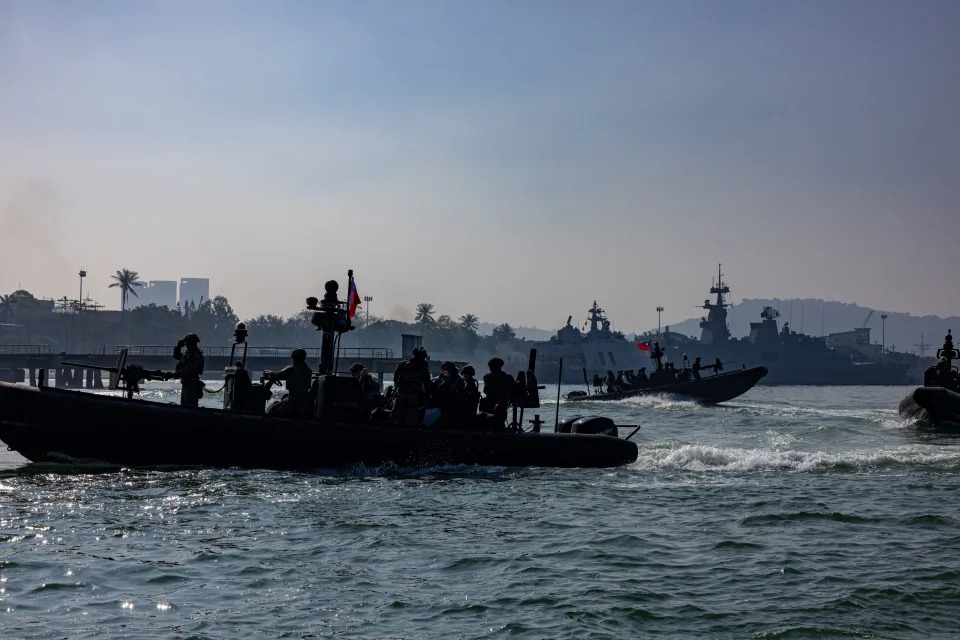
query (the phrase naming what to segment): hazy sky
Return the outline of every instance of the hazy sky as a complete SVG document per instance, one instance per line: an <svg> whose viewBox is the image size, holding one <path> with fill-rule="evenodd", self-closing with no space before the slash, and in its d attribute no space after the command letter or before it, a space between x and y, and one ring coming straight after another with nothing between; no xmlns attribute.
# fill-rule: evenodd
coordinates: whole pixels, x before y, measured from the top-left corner
<svg viewBox="0 0 960 640"><path fill-rule="evenodd" d="M227 296L241 316L296 312L307 295L320 295L323 281L354 268L361 295L373 295L372 313L403 318L422 300L455 317L470 311L484 320L553 328L583 315L596 298L625 331L656 326L656 305L665 305L664 324L694 316L721 261L734 297L821 297L916 314L960 315L957 279L960 249L960 2L926 0L577 2L548 1L216 2L56 2L0 0L0 293L22 286L43 297L76 296L81 264L93 296L113 309L120 305L108 276L119 268L135 269L146 279L211 278L213 293Z"/></svg>

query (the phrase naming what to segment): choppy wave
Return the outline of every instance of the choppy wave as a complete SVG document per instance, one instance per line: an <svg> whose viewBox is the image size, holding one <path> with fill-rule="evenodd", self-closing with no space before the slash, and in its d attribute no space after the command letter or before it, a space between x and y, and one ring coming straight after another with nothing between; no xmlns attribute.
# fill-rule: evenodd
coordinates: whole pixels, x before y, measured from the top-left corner
<svg viewBox="0 0 960 640"><path fill-rule="evenodd" d="M780 403L727 403L717 407L721 410L751 416L775 416L807 421L812 420L825 420L838 419L867 421L877 423L885 421L896 421L900 426L904 423L898 419L898 414L895 408L866 407L860 408L824 407L789 405Z"/></svg>
<svg viewBox="0 0 960 640"><path fill-rule="evenodd" d="M667 447L657 443L640 447L638 459L632 467L650 471L733 472L781 471L805 472L856 471L921 467L936 471L960 471L960 450L921 445L908 445L870 450L859 450L836 452L727 447L702 444L681 444Z"/></svg>

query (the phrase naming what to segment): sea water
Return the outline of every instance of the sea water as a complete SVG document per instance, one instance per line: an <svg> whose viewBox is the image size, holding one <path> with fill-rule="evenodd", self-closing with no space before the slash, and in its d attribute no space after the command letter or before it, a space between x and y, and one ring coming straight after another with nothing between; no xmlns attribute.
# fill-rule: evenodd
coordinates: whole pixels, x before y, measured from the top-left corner
<svg viewBox="0 0 960 640"><path fill-rule="evenodd" d="M638 462L617 469L517 469L455 466L422 470L387 467L290 472L198 469L139 470L31 465L12 452L0 451L0 638L644 638L648 637L775 638L950 638L960 636L960 440L900 421L895 409L906 387L758 387L734 401L710 408L662 396L596 404L561 402L559 416L604 414L625 427L640 424ZM161 384L146 393L152 400L176 400L175 387ZM539 413L552 426L557 404L548 399Z"/></svg>

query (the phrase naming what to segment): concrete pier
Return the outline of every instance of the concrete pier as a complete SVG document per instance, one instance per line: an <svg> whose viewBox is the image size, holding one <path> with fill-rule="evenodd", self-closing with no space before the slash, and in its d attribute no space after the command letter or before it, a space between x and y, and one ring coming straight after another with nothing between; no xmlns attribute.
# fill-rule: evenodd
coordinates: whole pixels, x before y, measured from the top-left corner
<svg viewBox="0 0 960 640"><path fill-rule="evenodd" d="M24 370L21 368L0 368L0 381L15 383L20 383L24 382Z"/></svg>

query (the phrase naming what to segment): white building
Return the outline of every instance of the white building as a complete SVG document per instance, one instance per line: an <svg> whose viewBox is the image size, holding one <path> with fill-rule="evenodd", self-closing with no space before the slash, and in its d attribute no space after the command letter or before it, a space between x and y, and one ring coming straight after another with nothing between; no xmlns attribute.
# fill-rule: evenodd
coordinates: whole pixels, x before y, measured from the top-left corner
<svg viewBox="0 0 960 640"><path fill-rule="evenodd" d="M177 302L177 281L150 281L141 294L141 298L146 294L149 299L148 304L154 304L158 306L165 306L169 309L175 309Z"/></svg>
<svg viewBox="0 0 960 640"><path fill-rule="evenodd" d="M134 287L134 291L137 295L129 294L127 300L127 308L129 309L152 304L159 306L166 306L170 309L175 309L177 301L177 281L150 281L146 283L141 287Z"/></svg>
<svg viewBox="0 0 960 640"><path fill-rule="evenodd" d="M131 291L127 294L125 310L129 310L144 306L151 304L150 293L148 287L148 283L144 283L143 286L134 286Z"/></svg>
<svg viewBox="0 0 960 640"><path fill-rule="evenodd" d="M179 303L182 309L186 308L188 301L191 307L197 307L210 298L209 291L209 278L183 278L180 280Z"/></svg>

